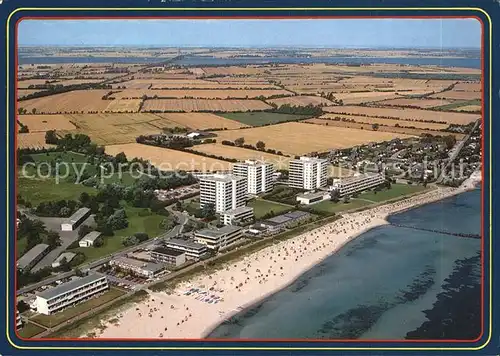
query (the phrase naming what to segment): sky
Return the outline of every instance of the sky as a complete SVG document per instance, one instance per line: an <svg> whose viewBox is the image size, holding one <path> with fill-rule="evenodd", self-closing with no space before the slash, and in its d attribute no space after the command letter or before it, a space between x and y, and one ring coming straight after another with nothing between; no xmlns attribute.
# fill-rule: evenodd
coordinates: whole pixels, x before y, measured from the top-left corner
<svg viewBox="0 0 500 356"><path fill-rule="evenodd" d="M19 25L18 42L20 46L47 45L76 46L153 46L192 47L196 46L209 47L256 47L289 46L327 47L363 47L376 48L380 47L417 48L480 48L481 24L476 19L307 19L285 20L176 20L169 19L153 20L118 20L22 20Z"/></svg>

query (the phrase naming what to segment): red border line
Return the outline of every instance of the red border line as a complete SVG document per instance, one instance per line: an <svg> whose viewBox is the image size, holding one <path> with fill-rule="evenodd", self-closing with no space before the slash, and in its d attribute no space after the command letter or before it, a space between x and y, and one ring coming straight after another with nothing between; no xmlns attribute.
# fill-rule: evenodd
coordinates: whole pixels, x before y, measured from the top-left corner
<svg viewBox="0 0 500 356"><path fill-rule="evenodd" d="M289 17L275 16L265 16L261 17L249 16L226 17L208 16L174 16L170 17L154 16L81 16L69 17L39 16L30 16L22 17L16 21L15 27L14 74L15 81L14 88L16 96L14 111L14 118L17 114L18 68L18 25L23 20L83 20L108 19L112 20L135 19L195 20L206 19L213 19L236 20L240 19L253 20L266 20L277 19L281 20L308 19L395 19L477 19L481 24L481 81L482 97L481 114L482 136L482 165L481 170L483 178L481 182L481 233L482 239L481 248L481 334L474 340L456 340L452 339L428 340L424 339L414 340L372 339L270 339L208 339L188 338L184 339L162 338L46 338L29 339L20 336L16 327L16 319L13 320L15 334L20 340L29 342L50 341L85 341L104 342L109 341L114 342L202 342L206 343L215 342L236 342L240 343L275 342L330 343L334 342L343 343L401 343L408 344L431 343L474 343L480 341L484 335L485 310L484 306L485 286L484 245L484 184L485 160L484 115L485 111L484 76L484 36L485 26L481 18L477 16L378 16L293 16ZM15 308L17 308L17 272L14 276L15 293L14 298ZM14 145L16 149L14 155L15 162L17 162L17 129L14 129ZM17 212L17 170L15 170L16 177L14 186L15 204ZM14 232L15 241L14 246L15 255L17 260L17 228Z"/></svg>

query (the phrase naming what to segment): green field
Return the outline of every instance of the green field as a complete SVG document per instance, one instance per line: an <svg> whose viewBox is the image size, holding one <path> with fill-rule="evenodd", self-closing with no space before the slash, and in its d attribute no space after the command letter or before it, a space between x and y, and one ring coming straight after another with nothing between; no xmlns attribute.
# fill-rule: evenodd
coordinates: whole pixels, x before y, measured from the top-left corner
<svg viewBox="0 0 500 356"><path fill-rule="evenodd" d="M119 183L120 185L129 186L133 185L137 178L134 178L135 177L139 177L139 174L134 174L134 176L129 172L125 171L120 174L116 172L113 176L109 177L103 176L101 181L105 184Z"/></svg>
<svg viewBox="0 0 500 356"><path fill-rule="evenodd" d="M328 200L309 206L313 211L329 213L337 213L353 209L357 209L371 204L368 201L352 199L347 203L340 201L337 203L332 202Z"/></svg>
<svg viewBox="0 0 500 356"><path fill-rule="evenodd" d="M63 182L56 183L55 179L51 178L41 179L32 179L24 177L18 177L17 184L18 182L18 194L27 201L31 202L32 205L35 206L42 202L67 199L74 200L78 200L81 193L86 192L90 194L94 194L98 191L92 187L88 187L78 184Z"/></svg>
<svg viewBox="0 0 500 356"><path fill-rule="evenodd" d="M286 114L267 112L247 112L243 113L222 113L217 115L252 126L260 126L268 124L274 124L282 122L291 121L296 121L306 119L311 117L311 115L300 115Z"/></svg>
<svg viewBox="0 0 500 356"><path fill-rule="evenodd" d="M87 163L87 156L83 154L71 152L49 152L47 153L32 154L31 156L36 163L47 162L55 162L60 161L58 162L77 163Z"/></svg>
<svg viewBox="0 0 500 356"><path fill-rule="evenodd" d="M434 107L431 109L436 110L446 111L469 105L481 105L481 100L469 100L467 101L457 101L450 104Z"/></svg>
<svg viewBox="0 0 500 356"><path fill-rule="evenodd" d="M93 298L57 313L49 315L40 314L30 319L42 325L49 327L53 327L62 323L79 315L117 298L127 293L116 288L111 287L110 289L99 297Z"/></svg>
<svg viewBox="0 0 500 356"><path fill-rule="evenodd" d="M429 189L421 185L417 185L399 184L396 183L391 185L391 189L386 189L378 192L372 191L368 191L360 194L358 198L368 200L375 202L382 202L388 200L395 199L399 197L423 191Z"/></svg>
<svg viewBox="0 0 500 356"><path fill-rule="evenodd" d="M267 200L289 205L294 205L297 203L296 196L304 191L304 190L281 185L276 185L273 190L273 191L264 195L263 198Z"/></svg>
<svg viewBox="0 0 500 356"><path fill-rule="evenodd" d="M276 215L280 213L288 211L294 208L290 206L261 199L257 199L248 203L247 206L254 208L255 219L259 219L263 216L272 211Z"/></svg>
<svg viewBox="0 0 500 356"><path fill-rule="evenodd" d="M22 328L17 331L19 336L23 338L30 338L46 330L46 329L43 328L39 326L28 322L24 324Z"/></svg>
<svg viewBox="0 0 500 356"><path fill-rule="evenodd" d="M165 231L159 226L162 220L168 217L149 212L146 208L134 208L125 203L123 205L126 212L129 225L127 228L115 231L113 236L103 237L104 245L100 247L80 247L70 250L75 253L80 252L86 256L85 264L103 257L125 248L122 243L122 238L130 236L138 232L144 232L148 234L150 238L154 238ZM144 216L145 213L149 214Z"/></svg>

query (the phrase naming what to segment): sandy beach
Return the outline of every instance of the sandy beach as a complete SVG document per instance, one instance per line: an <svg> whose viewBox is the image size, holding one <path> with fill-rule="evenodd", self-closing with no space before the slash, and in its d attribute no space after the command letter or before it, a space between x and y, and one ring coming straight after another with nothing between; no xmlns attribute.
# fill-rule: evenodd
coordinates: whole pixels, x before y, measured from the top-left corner
<svg viewBox="0 0 500 356"><path fill-rule="evenodd" d="M387 217L391 214L403 211L473 189L480 179L480 175L474 175L459 188L440 188L393 203L378 206L368 210L346 214L339 220L290 239L265 248L234 262L229 262L210 274L194 276L192 280L181 284L170 294L163 292L150 292L149 299L141 304L132 305L118 316L118 322L113 324L103 321L106 328L96 329L81 337L90 335L101 338L172 338L181 339L206 337L212 330L226 319L289 285L305 272L338 250L344 245L364 232L387 223Z"/></svg>

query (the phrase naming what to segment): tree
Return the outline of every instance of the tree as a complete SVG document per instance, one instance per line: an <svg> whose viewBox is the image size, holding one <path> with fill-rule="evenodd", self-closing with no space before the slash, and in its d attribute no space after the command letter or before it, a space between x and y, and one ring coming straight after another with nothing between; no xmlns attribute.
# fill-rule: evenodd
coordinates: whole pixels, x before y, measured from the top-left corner
<svg viewBox="0 0 500 356"><path fill-rule="evenodd" d="M115 157L116 163L118 164L122 163L127 163L128 161L126 156L124 152L119 152Z"/></svg>
<svg viewBox="0 0 500 356"><path fill-rule="evenodd" d="M32 114L36 114L36 108L32 108Z"/></svg>
<svg viewBox="0 0 500 356"><path fill-rule="evenodd" d="M376 131L379 129L379 124L374 123L373 125L372 123L372 128L375 132Z"/></svg>
<svg viewBox="0 0 500 356"><path fill-rule="evenodd" d="M340 198L340 191L336 189L334 189L331 193L331 199L330 199L331 201L336 203L339 202Z"/></svg>
<svg viewBox="0 0 500 356"><path fill-rule="evenodd" d="M77 277L82 277L86 275L78 268L75 268L74 271L74 272Z"/></svg>
<svg viewBox="0 0 500 356"><path fill-rule="evenodd" d="M212 220L215 216L216 211L215 210L215 205L211 203L207 204L204 204L203 208L201 210L202 217L206 219Z"/></svg>
<svg viewBox="0 0 500 356"><path fill-rule="evenodd" d="M30 310L30 308L29 304L28 304L22 300L20 300L17 304L17 309L19 313L22 313L26 311Z"/></svg>
<svg viewBox="0 0 500 356"><path fill-rule="evenodd" d="M147 233L143 232L138 232L134 234L134 237L137 238L138 241L141 242L145 241L149 239L149 235Z"/></svg>
<svg viewBox="0 0 500 356"><path fill-rule="evenodd" d="M349 196L345 195L347 196L344 196L343 201L343 203L349 203L350 199L349 200Z"/></svg>
<svg viewBox="0 0 500 356"><path fill-rule="evenodd" d="M21 115L24 113L24 109L21 107L19 107L18 110L18 114Z"/></svg>
<svg viewBox="0 0 500 356"><path fill-rule="evenodd" d="M93 246L94 248L98 248L104 245L104 240L101 236L97 238L94 241Z"/></svg>
<svg viewBox="0 0 500 356"><path fill-rule="evenodd" d="M264 142L262 141L258 141L256 144L256 148L260 150L264 150L266 146Z"/></svg>
<svg viewBox="0 0 500 356"><path fill-rule="evenodd" d="M122 244L125 246L133 246L138 244L139 242L139 240L134 236L130 236L128 237L124 237L122 240Z"/></svg>
<svg viewBox="0 0 500 356"><path fill-rule="evenodd" d="M49 231L51 232L48 232L46 240L47 244L52 248L54 248L58 246L61 246L61 241L60 237L58 233L54 231Z"/></svg>
<svg viewBox="0 0 500 356"><path fill-rule="evenodd" d="M456 138L454 137L456 136L450 135L442 137L447 149L449 150L449 149L453 148L456 143Z"/></svg>
<svg viewBox="0 0 500 356"><path fill-rule="evenodd" d="M55 130L50 130L46 132L45 137L45 142L48 144L58 144L58 140L59 140L56 134Z"/></svg>
<svg viewBox="0 0 500 356"><path fill-rule="evenodd" d="M23 126L20 127L19 132L20 133L29 133L29 129L28 126L23 125Z"/></svg>
<svg viewBox="0 0 500 356"><path fill-rule="evenodd" d="M245 144L245 139L242 137L238 138L237 138L234 142L236 146L243 146L244 142Z"/></svg>
<svg viewBox="0 0 500 356"><path fill-rule="evenodd" d="M93 231L93 230L90 226L86 225L82 225L79 229L78 232L78 239L82 239L84 236Z"/></svg>

